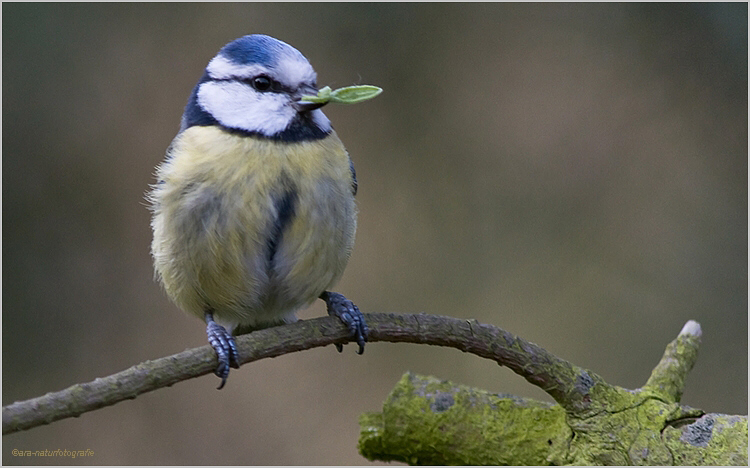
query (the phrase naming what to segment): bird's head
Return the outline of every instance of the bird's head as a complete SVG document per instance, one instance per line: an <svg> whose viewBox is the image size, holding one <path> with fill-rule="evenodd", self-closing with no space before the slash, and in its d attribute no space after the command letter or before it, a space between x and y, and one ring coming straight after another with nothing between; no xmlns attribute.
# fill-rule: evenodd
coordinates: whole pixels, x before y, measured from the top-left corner
<svg viewBox="0 0 750 468"><path fill-rule="evenodd" d="M309 62L298 50L283 42L268 36L256 34L242 37L225 45L209 63L191 95L183 116L181 131L193 126L218 125L229 131L284 141L298 141L323 138L331 132L330 122L320 109L323 104L300 101L301 96L317 94L316 74Z"/></svg>

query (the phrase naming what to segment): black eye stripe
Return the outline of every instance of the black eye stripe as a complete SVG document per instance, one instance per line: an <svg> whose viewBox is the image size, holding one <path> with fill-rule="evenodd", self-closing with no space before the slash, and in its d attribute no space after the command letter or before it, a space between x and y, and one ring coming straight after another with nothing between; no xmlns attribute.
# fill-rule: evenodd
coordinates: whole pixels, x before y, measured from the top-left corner
<svg viewBox="0 0 750 468"><path fill-rule="evenodd" d="M271 81L271 86L265 92L287 93L292 94L295 90L290 87L284 85L280 82L272 79L269 77ZM214 79L211 81L222 82L239 82L247 85L254 88L253 85L253 80L258 76L254 76L249 78L245 77L233 76L232 77L219 79ZM267 76L266 74L261 76Z"/></svg>

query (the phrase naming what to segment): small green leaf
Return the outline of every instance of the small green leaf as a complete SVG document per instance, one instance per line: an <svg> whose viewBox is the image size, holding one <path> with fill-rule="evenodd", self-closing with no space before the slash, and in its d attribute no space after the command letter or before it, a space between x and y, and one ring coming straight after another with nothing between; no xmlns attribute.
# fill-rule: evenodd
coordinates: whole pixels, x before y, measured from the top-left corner
<svg viewBox="0 0 750 468"><path fill-rule="evenodd" d="M347 104L353 104L365 101L373 98L379 95L382 91L382 89L378 87L370 85L360 85L358 86L352 86L339 88L332 92L330 97L332 102Z"/></svg>
<svg viewBox="0 0 750 468"><path fill-rule="evenodd" d="M311 95L306 95L300 98L301 101L304 101L318 103L326 103L330 101L331 91L331 87L325 86L319 90L317 96Z"/></svg>
<svg viewBox="0 0 750 468"><path fill-rule="evenodd" d="M345 104L353 104L374 98L382 92L381 88L370 85L359 85L340 88L332 91L330 87L326 86L320 89L317 95L306 95L300 98L301 101L304 101L324 104L329 102Z"/></svg>

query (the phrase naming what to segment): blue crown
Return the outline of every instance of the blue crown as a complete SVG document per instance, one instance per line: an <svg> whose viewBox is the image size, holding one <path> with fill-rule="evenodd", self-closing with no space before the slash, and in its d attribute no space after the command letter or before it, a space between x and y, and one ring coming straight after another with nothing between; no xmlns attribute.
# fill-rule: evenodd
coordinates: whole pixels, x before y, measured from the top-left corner
<svg viewBox="0 0 750 468"><path fill-rule="evenodd" d="M245 35L227 44L220 50L219 54L238 64L248 65L249 64L257 64L272 68L277 64L280 56L285 55L290 55L304 58L301 53L291 46L283 42L269 36L260 34Z"/></svg>

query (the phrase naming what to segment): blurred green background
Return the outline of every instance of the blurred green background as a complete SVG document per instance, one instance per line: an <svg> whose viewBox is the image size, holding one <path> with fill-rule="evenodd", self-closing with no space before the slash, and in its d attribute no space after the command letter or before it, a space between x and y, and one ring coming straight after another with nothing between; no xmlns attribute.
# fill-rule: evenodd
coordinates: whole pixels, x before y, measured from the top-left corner
<svg viewBox="0 0 750 468"><path fill-rule="evenodd" d="M359 227L354 255L338 288L367 312L422 312L468 318L498 325L624 387L639 388L687 319L699 320L705 332L698 362L689 377L682 402L712 412L747 414L748 319L747 284L747 3L730 4L52 4L3 4L3 404L37 396L206 343L203 323L172 306L154 279L148 250L151 236L144 194L176 130L186 99L207 63L224 43L247 33L266 33L296 46L317 69L319 85L376 84L386 90L378 99L355 106L330 106L326 111L354 160L359 179ZM214 375L196 379L85 415L3 438L3 464L367 464L356 452L359 413L377 410L403 371L410 370L490 390L549 400L546 395L503 367L456 350L404 344L372 343L361 357L350 344L340 356L332 346L259 362L233 372L226 388L218 393ZM93 449L95 457L75 460L12 457L12 450ZM325 315L322 302L299 315L306 318Z"/></svg>

